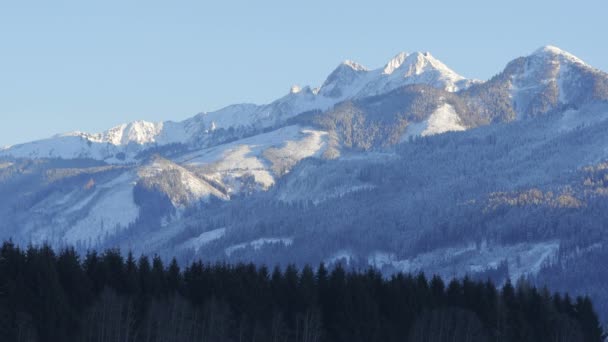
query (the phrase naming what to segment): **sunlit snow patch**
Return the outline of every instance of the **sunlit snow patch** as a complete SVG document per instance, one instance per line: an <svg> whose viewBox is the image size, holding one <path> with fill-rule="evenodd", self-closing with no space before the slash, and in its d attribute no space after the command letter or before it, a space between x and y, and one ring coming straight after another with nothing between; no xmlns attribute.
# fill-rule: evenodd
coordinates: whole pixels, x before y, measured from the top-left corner
<svg viewBox="0 0 608 342"><path fill-rule="evenodd" d="M410 137L421 136L428 136L453 131L463 131L467 129L461 122L460 118L453 107L448 104L443 104L432 113L429 118L421 122L416 123L412 123L407 127L406 132L401 141L407 141Z"/></svg>

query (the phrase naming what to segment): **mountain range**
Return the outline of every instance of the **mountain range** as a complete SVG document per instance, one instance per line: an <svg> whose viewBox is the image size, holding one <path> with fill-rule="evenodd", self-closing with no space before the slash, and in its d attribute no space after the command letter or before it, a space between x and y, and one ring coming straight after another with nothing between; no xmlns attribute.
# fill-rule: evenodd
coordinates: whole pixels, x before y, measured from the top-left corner
<svg viewBox="0 0 608 342"><path fill-rule="evenodd" d="M608 74L553 46L542 47L528 56L516 58L494 77L485 81L466 79L427 52L400 53L376 70L352 61L341 62L319 88L293 86L288 94L267 105L237 104L179 122L131 122L100 133L69 132L43 140L0 148L0 237L22 245L47 243L58 248L71 244L81 250L119 247L139 253L153 253L185 263L201 258L208 261L252 261L262 264L344 263L354 267L377 267L387 274L402 271L435 273L447 277L466 275L503 281L523 278L573 293L589 293L599 304L599 311L608 316L608 270L603 262L608 255L608 237L604 228L608 213Z"/></svg>

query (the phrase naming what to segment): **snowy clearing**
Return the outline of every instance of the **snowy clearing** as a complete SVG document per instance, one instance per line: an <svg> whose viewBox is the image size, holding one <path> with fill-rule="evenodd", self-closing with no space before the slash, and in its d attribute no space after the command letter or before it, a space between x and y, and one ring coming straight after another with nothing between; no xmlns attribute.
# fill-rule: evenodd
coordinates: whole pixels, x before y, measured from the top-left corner
<svg viewBox="0 0 608 342"><path fill-rule="evenodd" d="M246 248L251 247L255 250L259 250L266 245L271 244L278 244L282 245L286 247L293 245L293 238L288 237L284 238L263 238L257 239L253 241L239 244L231 246L225 249L225 254L230 258L231 254L238 250Z"/></svg>
<svg viewBox="0 0 608 342"><path fill-rule="evenodd" d="M226 228L219 228L209 231L205 232L201 234L197 237L189 239L181 245L181 248L186 249L194 249L195 253L197 253L201 247L211 242L219 239L223 237L226 232Z"/></svg>
<svg viewBox="0 0 608 342"><path fill-rule="evenodd" d="M559 245L559 241L549 241L540 243L525 243L507 246L488 246L483 244L479 247L473 244L467 246L439 249L432 252L420 254L413 258L398 261L393 253L377 252L368 257L368 264L380 268L387 266L392 266L398 271L415 273L423 270L427 273L435 273L447 278L464 276L469 273L474 273L497 267L503 260L508 262L510 278L514 281L525 275L538 273L542 265L556 255Z"/></svg>
<svg viewBox="0 0 608 342"><path fill-rule="evenodd" d="M139 215L139 207L134 203L133 192L133 187L134 175L129 173L125 173L110 183L100 186L103 192L99 199L95 198L95 200L86 216L77 222L66 232L65 237L66 242L75 243L79 241L84 242L95 242L99 239L103 240L108 235L112 235L122 228L126 228L129 224L134 222ZM87 203L92 199L88 199Z"/></svg>

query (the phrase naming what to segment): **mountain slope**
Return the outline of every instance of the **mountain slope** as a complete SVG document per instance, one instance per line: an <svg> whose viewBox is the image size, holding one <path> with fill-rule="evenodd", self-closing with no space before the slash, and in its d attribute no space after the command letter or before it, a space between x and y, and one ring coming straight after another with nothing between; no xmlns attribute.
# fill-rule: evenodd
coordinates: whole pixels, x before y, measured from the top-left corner
<svg viewBox="0 0 608 342"><path fill-rule="evenodd" d="M545 114L551 117L564 113L560 122L562 133L591 119L579 123L578 113L598 108L603 113L602 101L608 99L608 74L591 67L572 55L553 47L543 47L529 56L515 59L497 76L486 82L469 81L455 73L428 53L400 53L381 68L370 70L355 62L347 61L339 65L319 89L294 87L289 94L267 105L236 104L213 113L203 113L181 122L150 123L142 121L121 125L99 134L73 133L4 149L0 153L7 160L2 169L4 190L17 191L2 209L15 225L30 227L17 234L25 241L74 241L75 236L84 240L85 234L75 234L59 229L50 234L44 232L45 221L52 220L66 229L77 223L102 228L96 238L105 239L106 226L111 226L108 235L147 221L140 212L152 208L159 209L152 216L167 224L192 208L218 200L223 201L272 189L279 181L306 186L275 195L290 202L302 200L318 203L360 190L378 189L376 185L360 181L337 179L330 183L319 178L316 185L304 180L311 175L290 175L301 161L310 158L337 159L339 163L351 164L350 158L393 160L392 148L397 144L410 143L421 137L472 129L493 122L510 122L519 119L525 127L532 118ZM116 221L99 213L112 202L123 204L132 213ZM94 182L95 196L81 194L70 199L64 198L65 192L84 187L90 181ZM80 216L68 215L71 211L68 204L87 209ZM21 211L34 207L43 215L30 217ZM99 163L94 167L81 168L82 163ZM124 192L110 191L120 183ZM59 181L49 175L64 174ZM95 218L83 219L96 210ZM554 131L538 133L551 136ZM361 152L370 152L355 158Z"/></svg>

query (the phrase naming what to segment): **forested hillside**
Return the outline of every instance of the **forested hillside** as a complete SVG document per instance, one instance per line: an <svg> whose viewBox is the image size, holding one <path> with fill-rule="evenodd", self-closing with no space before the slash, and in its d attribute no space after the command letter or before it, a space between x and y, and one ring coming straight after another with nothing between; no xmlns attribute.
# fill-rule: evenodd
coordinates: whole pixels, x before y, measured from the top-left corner
<svg viewBox="0 0 608 342"><path fill-rule="evenodd" d="M509 282L500 290L490 282L474 281L468 278L446 282L438 277L427 278L423 275L396 274L387 279L373 269L356 271L345 269L339 264L329 270L322 263L318 268L288 266L271 270L264 266L193 263L181 270L175 260L165 266L159 257L123 258L119 251L109 250L100 255L92 251L82 258L71 248L56 254L50 247L19 249L11 243L4 243L0 251L0 340L22 342L65 341L292 341L296 342L447 341L601 341L603 333L589 297L572 298L566 294L551 293L546 288L538 289L522 282L514 286Z"/></svg>

